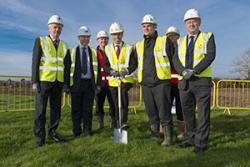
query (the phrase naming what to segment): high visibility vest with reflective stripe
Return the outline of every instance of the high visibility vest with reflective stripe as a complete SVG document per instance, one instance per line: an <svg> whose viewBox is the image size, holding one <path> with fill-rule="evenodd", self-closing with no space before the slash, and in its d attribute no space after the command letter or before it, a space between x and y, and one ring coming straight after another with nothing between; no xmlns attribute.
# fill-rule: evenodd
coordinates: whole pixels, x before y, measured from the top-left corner
<svg viewBox="0 0 250 167"><path fill-rule="evenodd" d="M193 68L199 64L205 57L205 56L207 53L207 44L212 34L211 32L200 32L195 42L193 54L194 54L193 67ZM187 34L185 37L181 38L178 42L178 54L180 61L185 68L186 55L187 49ZM200 77L212 77L212 67L210 66L203 71L199 74L195 74L195 76ZM180 76L179 75L179 80L180 80L184 77Z"/></svg>
<svg viewBox="0 0 250 167"><path fill-rule="evenodd" d="M61 40L60 40L57 51L50 37L46 36L47 37L40 37L40 43L42 50L42 54L40 62L39 71L39 77L40 81L45 81L52 82L56 81L56 80L60 82L64 82L64 58L67 52L67 50L68 48L66 43Z"/></svg>
<svg viewBox="0 0 250 167"><path fill-rule="evenodd" d="M76 54L77 46L75 49L74 47L71 51L71 61L70 76L70 86L73 86L74 82L73 78L74 76L75 68ZM96 50L92 48L89 49L91 49L92 59L92 63L94 74L95 83L97 83L98 69L98 61L97 57Z"/></svg>
<svg viewBox="0 0 250 167"><path fill-rule="evenodd" d="M130 55L132 51L132 45L126 44L124 43L122 47L120 52L119 59L117 57L115 49L113 44L110 44L105 47L105 52L108 58L112 69L113 69L120 72L128 68L129 66ZM123 83L132 83L134 82L134 78L133 74L132 74L125 76L122 80ZM110 86L117 87L118 85L118 79L113 77L108 77L109 85Z"/></svg>
<svg viewBox="0 0 250 167"><path fill-rule="evenodd" d="M154 54L155 61L155 65L157 76L160 80L170 79L171 77L170 64L166 51L166 40L162 37L158 36L156 40L153 52ZM138 82L141 83L142 79L143 64L144 50L144 38L143 40L136 43L136 48L138 59Z"/></svg>

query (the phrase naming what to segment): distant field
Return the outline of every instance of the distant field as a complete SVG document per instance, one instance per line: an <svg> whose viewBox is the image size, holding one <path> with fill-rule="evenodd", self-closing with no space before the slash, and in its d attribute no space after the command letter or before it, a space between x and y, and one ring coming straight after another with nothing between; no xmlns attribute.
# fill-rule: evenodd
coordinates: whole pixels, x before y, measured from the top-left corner
<svg viewBox="0 0 250 167"><path fill-rule="evenodd" d="M33 121L33 112L0 112L0 167L54 167L58 166L63 167L94 166L92 167L106 166L119 167L121 166L136 167L142 166L147 167L167 166L168 167L222 167L246 167L250 166L250 111L233 111L231 116L222 114L222 111L213 111L211 115L211 133L210 137L209 150L201 155L194 155L191 148L187 149L181 149L176 146L180 142L175 142L174 146L163 148L160 146L161 140L153 140L149 138L149 133L148 128L147 117L144 111L139 111L135 114L131 112L129 115L129 122L131 127L129 130L129 145L124 145L114 144L112 137L113 133L109 128L109 117L105 116L105 129L99 133L95 133L90 137L86 137L82 136L76 139L72 138L71 134L71 120L69 111L64 110L62 113L62 118L58 132L63 135L67 136L68 142L60 144L53 143L47 140L45 147L41 148L35 148L35 143L32 131ZM96 126L95 117L93 123L94 129Z"/></svg>

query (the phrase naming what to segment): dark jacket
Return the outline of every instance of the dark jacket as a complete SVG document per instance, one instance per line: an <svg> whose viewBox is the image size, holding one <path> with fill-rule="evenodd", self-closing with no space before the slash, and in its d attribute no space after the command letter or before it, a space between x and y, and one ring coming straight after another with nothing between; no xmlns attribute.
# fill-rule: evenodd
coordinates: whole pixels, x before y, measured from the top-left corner
<svg viewBox="0 0 250 167"><path fill-rule="evenodd" d="M42 54L42 51L40 43L40 39L38 36L35 41L33 49L32 62L32 83L40 83L39 74L39 70L40 62ZM69 71L70 67L69 64L70 56L70 52L68 49L65 57L64 60L64 84L70 85L69 84L70 80L69 79L70 74ZM48 37L50 37L49 34Z"/></svg>
<svg viewBox="0 0 250 167"><path fill-rule="evenodd" d="M137 67L138 62L136 56L135 58L135 54L134 49L133 49L130 55L129 63L129 67L127 68L129 72L129 74L130 74L135 71L135 70ZM110 63L106 54L104 56L104 71L108 73L110 73L110 71L112 68L111 69ZM122 42L123 44L122 45L125 43L123 42Z"/></svg>
<svg viewBox="0 0 250 167"><path fill-rule="evenodd" d="M153 87L159 84L169 82L169 80L160 80L157 75L156 71L154 54L153 52L156 40L156 39L158 36L158 34L156 30L155 33L151 36L148 37L144 35L145 42L144 45L143 65L142 78L142 82L141 84L145 86ZM170 61L171 61L174 51L174 46L170 39L168 38L167 37L166 44L166 52ZM137 56L137 52L135 52L136 54L136 58Z"/></svg>
<svg viewBox="0 0 250 167"><path fill-rule="evenodd" d="M81 80L82 71L81 68L81 62L80 57L79 46L77 46L76 51L76 52L75 69L73 79L73 86L71 86L71 91L76 92L80 90ZM91 80L94 91L97 86L100 86L101 79L100 74L100 68L99 59L98 62L98 68L97 83L95 83L94 72L92 62L92 53L90 47L88 47L88 49L90 56L90 62L91 76ZM70 66L71 64L72 63L70 59ZM97 58L98 60L98 57Z"/></svg>
<svg viewBox="0 0 250 167"><path fill-rule="evenodd" d="M192 70L194 70L196 74L200 74L203 71L209 66L210 66L213 61L214 61L216 54L216 47L215 43L214 36L212 35L209 40L207 44L207 54L206 54L204 59ZM188 85L189 84L207 86L211 86L212 84L212 82L211 77L200 77L202 78L194 77L195 76L191 77L189 81L187 81L183 79L179 82L179 88L182 89L186 89ZM174 66L178 73L179 74L181 75L185 68L181 63L178 56L178 47L176 44L175 54L173 58L173 60ZM193 61L193 54L192 52L191 58ZM200 34L200 32L199 32L196 39L197 39ZM187 46L188 44L188 37L187 39ZM187 52L186 55L187 57Z"/></svg>

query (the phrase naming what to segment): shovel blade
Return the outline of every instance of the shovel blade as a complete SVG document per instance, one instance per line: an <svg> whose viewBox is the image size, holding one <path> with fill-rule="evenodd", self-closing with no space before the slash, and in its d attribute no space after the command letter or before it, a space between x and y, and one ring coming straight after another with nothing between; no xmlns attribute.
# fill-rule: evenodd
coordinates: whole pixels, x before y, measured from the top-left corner
<svg viewBox="0 0 250 167"><path fill-rule="evenodd" d="M114 129L114 142L116 143L127 144L128 143L127 136L127 131L125 130L118 129Z"/></svg>

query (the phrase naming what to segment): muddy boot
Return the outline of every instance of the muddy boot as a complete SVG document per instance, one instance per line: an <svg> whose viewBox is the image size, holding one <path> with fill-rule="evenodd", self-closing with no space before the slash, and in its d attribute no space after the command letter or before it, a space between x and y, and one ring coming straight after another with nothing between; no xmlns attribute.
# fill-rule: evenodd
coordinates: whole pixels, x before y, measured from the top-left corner
<svg viewBox="0 0 250 167"><path fill-rule="evenodd" d="M150 126L151 130L151 138L156 139L160 137L159 129L159 125L155 124Z"/></svg>
<svg viewBox="0 0 250 167"><path fill-rule="evenodd" d="M103 116L97 116L97 130L102 130L100 129L104 128Z"/></svg>
<svg viewBox="0 0 250 167"><path fill-rule="evenodd" d="M164 136L164 140L161 144L161 146L169 146L173 144L173 128L168 126L165 126Z"/></svg>
<svg viewBox="0 0 250 167"><path fill-rule="evenodd" d="M177 119L177 139L179 140L183 140L185 136L184 137L185 129L185 125L184 121L178 121Z"/></svg>

